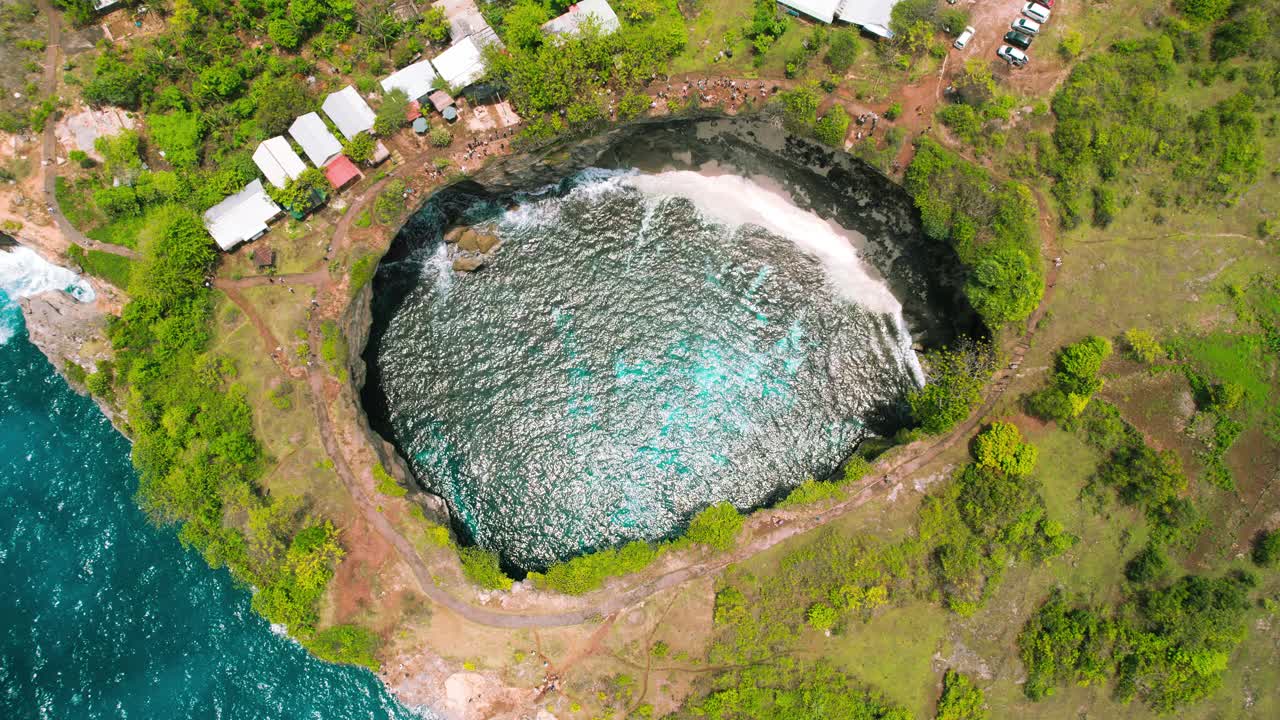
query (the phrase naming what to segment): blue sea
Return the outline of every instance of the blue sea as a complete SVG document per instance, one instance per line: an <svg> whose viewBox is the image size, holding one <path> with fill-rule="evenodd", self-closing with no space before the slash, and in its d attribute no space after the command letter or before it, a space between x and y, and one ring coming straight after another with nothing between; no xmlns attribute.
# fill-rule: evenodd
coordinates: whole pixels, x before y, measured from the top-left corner
<svg viewBox="0 0 1280 720"><path fill-rule="evenodd" d="M319 662L252 612L248 590L234 585L226 572L211 570L195 552L181 548L172 529L152 526L132 501L137 481L129 459L129 446L87 398L75 394L27 338L19 308L0 292L0 719L176 718L335 718L368 719L420 717L397 703L369 671ZM0 278L0 285L15 295L31 289Z"/></svg>

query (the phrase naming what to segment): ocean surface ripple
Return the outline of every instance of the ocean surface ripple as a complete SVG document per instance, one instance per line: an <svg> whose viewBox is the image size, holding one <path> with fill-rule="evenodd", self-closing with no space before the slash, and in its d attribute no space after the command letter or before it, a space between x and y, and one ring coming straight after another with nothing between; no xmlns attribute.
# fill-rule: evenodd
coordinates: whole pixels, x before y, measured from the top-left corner
<svg viewBox="0 0 1280 720"><path fill-rule="evenodd" d="M650 175L596 169L578 175L567 192L529 194L483 224L503 240L492 266L472 275L451 273L438 236L386 270L402 288L390 313L372 348L379 388L385 396L391 431L424 482L446 499L456 519L480 546L499 550L507 562L529 570L599 547L674 535L700 508L724 499L743 509L761 505L806 478L830 473L873 425L898 412L903 394L923 381L899 302L855 248L860 236L794 206L786 196L744 177L675 171Z"/></svg>

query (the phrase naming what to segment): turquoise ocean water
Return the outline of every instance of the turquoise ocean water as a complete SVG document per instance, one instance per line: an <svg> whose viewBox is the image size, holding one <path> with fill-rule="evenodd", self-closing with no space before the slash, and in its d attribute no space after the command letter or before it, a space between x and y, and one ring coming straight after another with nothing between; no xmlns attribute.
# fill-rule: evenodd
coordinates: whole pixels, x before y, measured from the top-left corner
<svg viewBox="0 0 1280 720"><path fill-rule="evenodd" d="M39 351L27 341L19 309L0 292L0 589L0 718L84 719L261 718L374 719L419 717L395 702L370 672L318 662L250 611L248 590L234 586L225 571L211 571L196 553L182 549L171 530L150 525L132 501L137 482L129 460L129 446L88 399L74 394Z"/></svg>

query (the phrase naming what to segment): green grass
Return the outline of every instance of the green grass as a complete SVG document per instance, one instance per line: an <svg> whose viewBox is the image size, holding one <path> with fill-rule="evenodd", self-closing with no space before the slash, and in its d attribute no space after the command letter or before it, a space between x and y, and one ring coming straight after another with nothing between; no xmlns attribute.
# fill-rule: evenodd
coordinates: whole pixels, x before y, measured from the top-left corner
<svg viewBox="0 0 1280 720"><path fill-rule="evenodd" d="M83 271L93 276L106 281L120 289L127 289L134 265L130 258L94 249L85 250L74 244L67 250L68 257L79 264Z"/></svg>
<svg viewBox="0 0 1280 720"><path fill-rule="evenodd" d="M132 248L136 248L138 233L148 224L148 218L144 216L132 216L113 220L105 224L90 230L84 233L89 237L100 242Z"/></svg>
<svg viewBox="0 0 1280 720"><path fill-rule="evenodd" d="M936 698L934 688L936 677L932 667L934 653L945 653L949 613L934 603L917 601L887 610L865 624L853 624L843 633L830 639L823 638L820 633L811 632L808 641L815 650L861 681L881 691L892 701L914 711L913 717L931 717Z"/></svg>
<svg viewBox="0 0 1280 720"><path fill-rule="evenodd" d="M82 230L101 221L101 217L92 202L93 183L87 179L83 178L72 181L60 176L55 179L55 196L61 210L71 224L77 228Z"/></svg>

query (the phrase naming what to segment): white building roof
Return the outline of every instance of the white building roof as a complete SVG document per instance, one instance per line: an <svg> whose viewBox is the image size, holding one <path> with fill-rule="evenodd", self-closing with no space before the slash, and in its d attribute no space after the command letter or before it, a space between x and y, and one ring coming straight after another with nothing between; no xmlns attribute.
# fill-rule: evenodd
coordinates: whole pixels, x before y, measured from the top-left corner
<svg viewBox="0 0 1280 720"><path fill-rule="evenodd" d="M877 2L880 0L778 0L779 3L808 17L828 23L833 22L842 3L848 4L871 3Z"/></svg>
<svg viewBox="0 0 1280 720"><path fill-rule="evenodd" d="M842 0L836 14L841 21L860 26L869 31L885 37L891 37L892 33L889 28L892 9L899 0ZM786 4L791 4L790 0L781 0Z"/></svg>
<svg viewBox="0 0 1280 720"><path fill-rule="evenodd" d="M584 0L571 6L564 14L545 23L542 27L543 31L549 34L562 35L578 34L580 25L589 17L594 17L604 35L612 34L620 28L619 18L606 0Z"/></svg>
<svg viewBox="0 0 1280 720"><path fill-rule="evenodd" d="M277 187L282 188L292 179L297 179L307 168L302 160L283 136L275 136L259 144L253 155L253 159L268 181Z"/></svg>
<svg viewBox="0 0 1280 720"><path fill-rule="evenodd" d="M321 108L346 138L350 139L361 132L367 132L373 128L375 117L375 113L352 86L348 85L341 90L327 96Z"/></svg>
<svg viewBox="0 0 1280 720"><path fill-rule="evenodd" d="M380 82L384 91L389 92L394 89L403 90L411 100L419 100L429 94L433 89L433 83L438 76L428 59L403 67Z"/></svg>
<svg viewBox="0 0 1280 720"><path fill-rule="evenodd" d="M230 196L206 211L203 216L204 225L222 250L229 251L242 242L252 240L267 232L267 223L280 214L281 210L268 196L260 180L254 179L240 192Z"/></svg>
<svg viewBox="0 0 1280 720"><path fill-rule="evenodd" d="M322 167L335 156L341 153L342 147L338 140L329 131L320 117L317 113L311 112L297 118L289 129L290 136L302 147L304 152L315 166Z"/></svg>
<svg viewBox="0 0 1280 720"><path fill-rule="evenodd" d="M480 47L470 35L444 51L431 61L437 73L453 88L459 90L469 86L483 77L485 69Z"/></svg>

